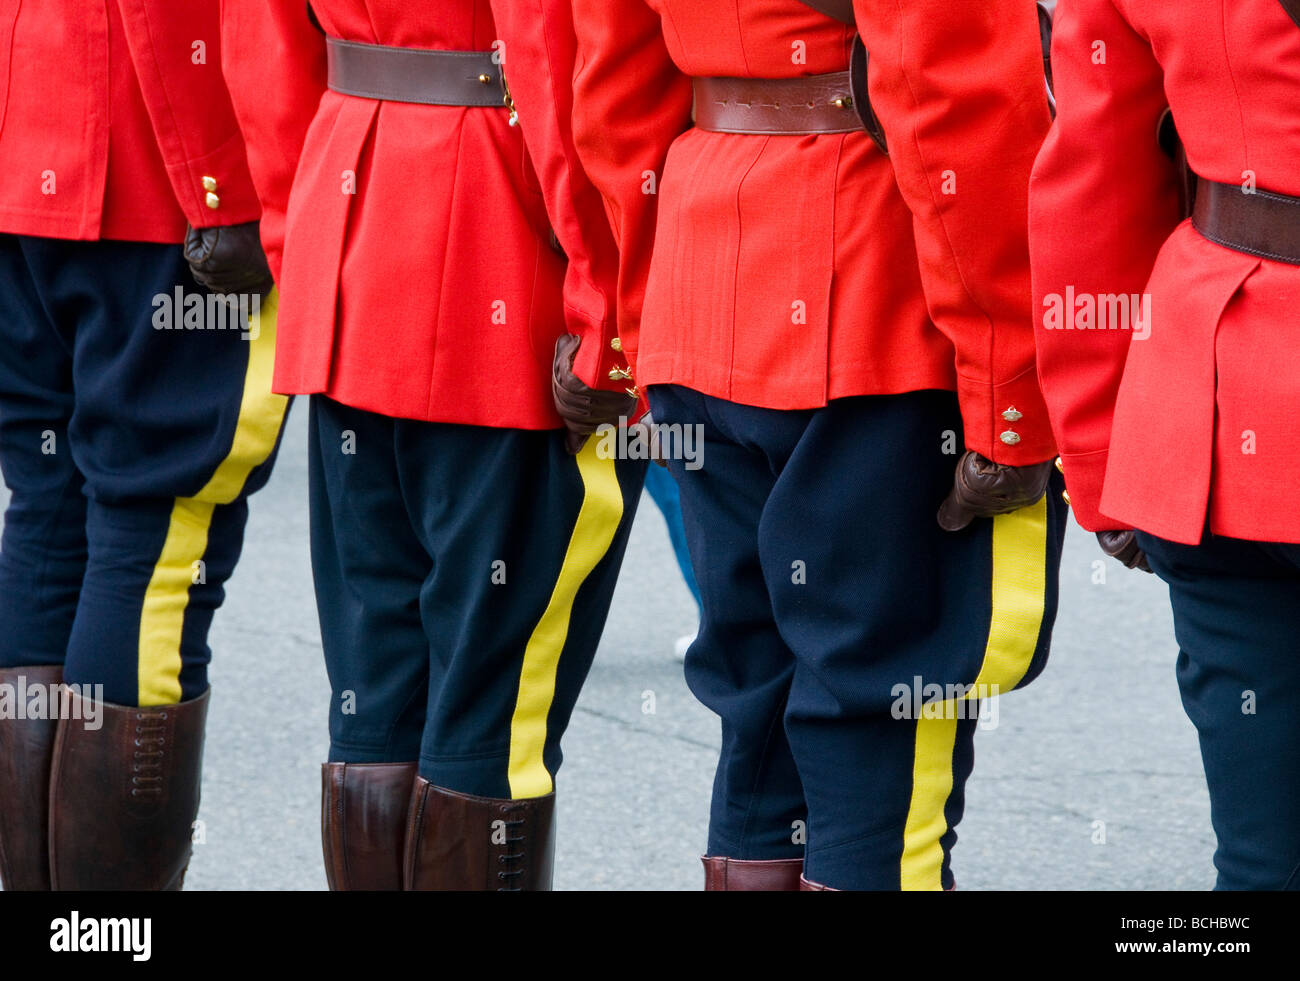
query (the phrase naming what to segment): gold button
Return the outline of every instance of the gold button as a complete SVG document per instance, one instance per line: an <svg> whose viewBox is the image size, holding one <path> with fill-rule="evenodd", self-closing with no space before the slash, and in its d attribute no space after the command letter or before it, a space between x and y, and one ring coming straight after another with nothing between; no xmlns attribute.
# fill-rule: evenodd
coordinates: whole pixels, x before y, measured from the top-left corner
<svg viewBox="0 0 1300 981"><path fill-rule="evenodd" d="M214 192L217 190L218 186L216 179L210 176L204 176L202 179L202 185L204 190L208 192Z"/></svg>
<svg viewBox="0 0 1300 981"><path fill-rule="evenodd" d="M1062 499L1067 506L1070 506L1071 503L1070 496L1067 491L1062 491Z"/></svg>
<svg viewBox="0 0 1300 981"><path fill-rule="evenodd" d="M622 352L622 347L621 338L615 336L610 342L610 348L616 352Z"/></svg>
<svg viewBox="0 0 1300 981"><path fill-rule="evenodd" d="M633 376L629 369L616 367L609 372L609 378L612 380L631 380Z"/></svg>
<svg viewBox="0 0 1300 981"><path fill-rule="evenodd" d="M479 81L484 85L491 84L492 80L492 76L488 73L484 73L479 75Z"/></svg>
<svg viewBox="0 0 1300 981"><path fill-rule="evenodd" d="M1001 413L1003 420L1010 422L1017 422L1023 418L1023 414L1017 410L1013 406Z"/></svg>
<svg viewBox="0 0 1300 981"><path fill-rule="evenodd" d="M206 206L210 209L217 210L220 206L220 200L219 196L212 192L208 192L205 197Z"/></svg>
<svg viewBox="0 0 1300 981"><path fill-rule="evenodd" d="M1058 456L1055 461L1055 466L1059 473L1064 474L1064 468L1062 458Z"/></svg>
<svg viewBox="0 0 1300 981"><path fill-rule="evenodd" d="M1007 445L1017 445L1021 440L1021 436L1013 431L1008 430L1000 434L1000 440Z"/></svg>

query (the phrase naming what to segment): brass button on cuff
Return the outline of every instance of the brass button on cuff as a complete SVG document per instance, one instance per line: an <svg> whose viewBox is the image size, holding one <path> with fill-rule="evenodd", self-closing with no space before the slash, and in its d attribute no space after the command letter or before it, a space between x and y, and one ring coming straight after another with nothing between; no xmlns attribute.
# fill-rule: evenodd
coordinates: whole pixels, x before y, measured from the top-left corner
<svg viewBox="0 0 1300 981"><path fill-rule="evenodd" d="M1001 413L1002 418L1008 422L1017 422L1023 418L1023 413L1017 411L1013 405Z"/></svg>
<svg viewBox="0 0 1300 981"><path fill-rule="evenodd" d="M202 179L202 187L207 192L217 192L218 186L216 179L211 176L204 176Z"/></svg>
<svg viewBox="0 0 1300 981"><path fill-rule="evenodd" d="M1000 440L1005 444L1011 446L1018 444L1021 440L1020 435L1013 431L1008 430L1000 433Z"/></svg>
<svg viewBox="0 0 1300 981"><path fill-rule="evenodd" d="M614 367L609 373L609 378L614 381L623 380L632 380L633 376L630 370L626 368Z"/></svg>
<svg viewBox="0 0 1300 981"><path fill-rule="evenodd" d="M209 191L205 196L205 203L208 208L215 210L220 207L220 199L218 195Z"/></svg>

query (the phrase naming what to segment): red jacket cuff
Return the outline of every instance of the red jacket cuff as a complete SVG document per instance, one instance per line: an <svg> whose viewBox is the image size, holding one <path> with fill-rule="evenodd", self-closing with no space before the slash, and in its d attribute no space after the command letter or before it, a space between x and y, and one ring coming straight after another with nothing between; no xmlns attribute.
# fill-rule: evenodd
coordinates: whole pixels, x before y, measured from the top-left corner
<svg viewBox="0 0 1300 981"><path fill-rule="evenodd" d="M576 376L585 384L592 388L613 391L622 391L635 388L636 384L629 360L623 352L621 342L612 331L607 336L593 327L580 331L581 342L574 359L573 369Z"/></svg>
<svg viewBox="0 0 1300 981"><path fill-rule="evenodd" d="M210 155L167 168L180 206L191 226L197 228L234 225L258 220L262 211L247 164L241 134L237 134Z"/></svg>
<svg viewBox="0 0 1300 981"><path fill-rule="evenodd" d="M1047 411L1034 370L1030 368L1013 380L999 385L958 377L958 395L965 432L966 447L995 462L1011 466L1033 465L1056 457L1056 450Z"/></svg>
<svg viewBox="0 0 1300 981"><path fill-rule="evenodd" d="M1070 506L1078 523L1085 529L1092 532L1123 529L1127 526L1103 515L1099 510L1108 459L1108 449L1086 453L1061 455Z"/></svg>

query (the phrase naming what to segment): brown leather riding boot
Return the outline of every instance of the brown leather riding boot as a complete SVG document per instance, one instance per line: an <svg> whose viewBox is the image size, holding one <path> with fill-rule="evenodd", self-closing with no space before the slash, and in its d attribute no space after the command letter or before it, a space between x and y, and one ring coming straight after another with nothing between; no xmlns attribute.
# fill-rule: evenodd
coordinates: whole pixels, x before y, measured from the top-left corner
<svg viewBox="0 0 1300 981"><path fill-rule="evenodd" d="M809 880L801 876L798 888L801 891L841 891L831 887Z"/></svg>
<svg viewBox="0 0 1300 981"><path fill-rule="evenodd" d="M403 884L403 852L417 763L327 763L322 765L322 839L327 881L330 891L401 891Z"/></svg>
<svg viewBox="0 0 1300 981"><path fill-rule="evenodd" d="M544 797L516 800L475 797L440 788L417 776L411 803L405 861L405 888L409 890L440 891L543 891L552 889L554 844L554 793Z"/></svg>
<svg viewBox="0 0 1300 981"><path fill-rule="evenodd" d="M740 860L714 856L702 856L705 873L705 891L799 891L803 859L765 860Z"/></svg>
<svg viewBox="0 0 1300 981"><path fill-rule="evenodd" d="M192 827L198 812L203 739L209 692L185 703L156 707L130 707L106 703L99 704L101 727L93 731L65 711L59 724L51 773L49 827L51 885L56 890L180 890L191 853ZM65 691L65 700L86 698Z"/></svg>
<svg viewBox="0 0 1300 981"><path fill-rule="evenodd" d="M0 718L0 883L6 891L46 891L50 889L48 851L48 797L50 766L57 727L57 697L52 703L47 699L44 719L18 718ZM32 666L0 669L0 682L14 692L14 716L27 714L30 700L22 692L39 688L49 691L62 680L62 668L58 666Z"/></svg>

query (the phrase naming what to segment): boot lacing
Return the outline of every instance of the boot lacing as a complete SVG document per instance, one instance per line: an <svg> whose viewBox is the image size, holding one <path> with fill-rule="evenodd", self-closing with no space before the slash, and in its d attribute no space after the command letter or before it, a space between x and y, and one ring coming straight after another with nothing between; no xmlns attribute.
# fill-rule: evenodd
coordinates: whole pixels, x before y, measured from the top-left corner
<svg viewBox="0 0 1300 981"><path fill-rule="evenodd" d="M162 793L163 787L162 764L164 753L167 712L151 713L137 712L134 743L132 787L131 793L133 797L156 796Z"/></svg>
<svg viewBox="0 0 1300 981"><path fill-rule="evenodd" d="M507 833L504 846L506 851L497 856L498 863L507 867L514 863L522 863L526 855L520 844L526 840L525 835L514 833L527 822L522 818L504 820ZM498 870L498 878L503 884L499 886L497 891L522 891L518 883L525 871L523 865L516 867ZM502 813L509 814L522 809L526 806L520 802L502 806Z"/></svg>

